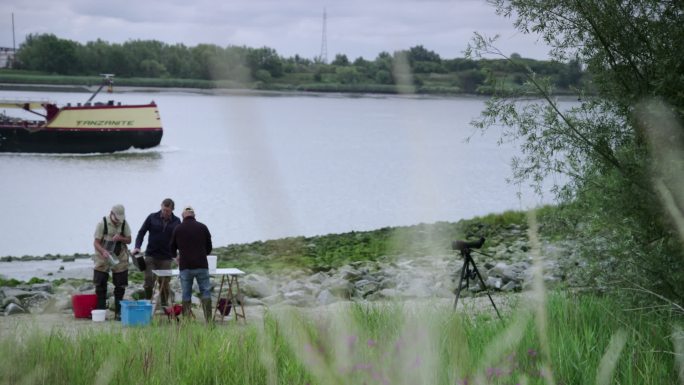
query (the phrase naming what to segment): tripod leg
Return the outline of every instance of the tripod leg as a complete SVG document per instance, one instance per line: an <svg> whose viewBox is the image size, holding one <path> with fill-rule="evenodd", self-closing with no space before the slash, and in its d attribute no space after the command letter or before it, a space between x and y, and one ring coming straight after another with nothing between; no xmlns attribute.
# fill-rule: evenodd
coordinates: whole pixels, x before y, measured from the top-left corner
<svg viewBox="0 0 684 385"><path fill-rule="evenodd" d="M473 268L482 285L482 286L485 290L489 299L497 314L497 315L501 321L503 319L502 318L490 294L488 289L483 280L474 262L471 257L468 256L468 259L466 263L472 263Z"/></svg>
<svg viewBox="0 0 684 385"><path fill-rule="evenodd" d="M462 286L462 283L464 278L467 273L467 265L464 260L464 262L461 271L460 277L457 288L455 300L454 305L454 310L456 309L457 305L459 299Z"/></svg>

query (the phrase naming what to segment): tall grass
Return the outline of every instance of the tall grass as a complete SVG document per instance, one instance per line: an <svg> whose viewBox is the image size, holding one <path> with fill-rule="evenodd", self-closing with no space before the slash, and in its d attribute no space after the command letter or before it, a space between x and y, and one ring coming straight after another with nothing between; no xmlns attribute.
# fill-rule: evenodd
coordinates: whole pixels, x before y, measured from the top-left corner
<svg viewBox="0 0 684 385"><path fill-rule="evenodd" d="M0 384L288 384L492 384L677 384L681 370L683 336L681 315L668 312L648 313L640 310L625 311L608 298L551 293L543 310L547 318L546 336L540 336L534 309L524 297L499 321L488 307L453 313L450 304L434 302L408 306L400 303L378 304L353 304L319 314L293 309L267 311L262 321L243 326L217 326L210 329L201 323L185 322L177 325L157 324L141 328L123 328L114 322L108 330L89 330L78 333L56 330L47 333L27 325L0 336ZM542 352L544 337L548 345L548 352Z"/></svg>

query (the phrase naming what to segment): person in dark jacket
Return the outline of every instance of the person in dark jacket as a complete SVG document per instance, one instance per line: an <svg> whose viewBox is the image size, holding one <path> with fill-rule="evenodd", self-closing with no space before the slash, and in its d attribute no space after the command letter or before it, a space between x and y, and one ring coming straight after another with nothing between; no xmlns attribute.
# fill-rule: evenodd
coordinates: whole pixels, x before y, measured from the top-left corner
<svg viewBox="0 0 684 385"><path fill-rule="evenodd" d="M183 222L175 228L171 241L171 251L174 256L178 255L177 261L179 266L182 291L182 306L184 315L188 315L191 310L191 301L193 280L196 279L200 292L203 310L207 322L212 322L212 309L210 289L210 279L207 256L212 250L211 234L206 226L195 219L195 211L191 206L187 206L182 213Z"/></svg>
<svg viewBox="0 0 684 385"><path fill-rule="evenodd" d="M144 287L146 300L152 298L156 277L151 270L167 270L172 268L173 256L170 249L170 243L171 237L176 226L180 224L180 219L173 214L175 204L172 199L167 198L162 201L160 211L149 214L137 234L133 251L134 256L139 253L146 233L150 233L145 253ZM159 277L160 287L160 295L161 305L164 307L168 306L169 282L170 277Z"/></svg>

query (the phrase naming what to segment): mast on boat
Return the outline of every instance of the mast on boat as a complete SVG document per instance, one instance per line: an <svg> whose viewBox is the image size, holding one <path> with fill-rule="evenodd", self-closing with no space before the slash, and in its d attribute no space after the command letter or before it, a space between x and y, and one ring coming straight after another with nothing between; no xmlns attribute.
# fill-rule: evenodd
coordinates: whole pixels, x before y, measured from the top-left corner
<svg viewBox="0 0 684 385"><path fill-rule="evenodd" d="M113 88L113 80L114 74L100 74L103 78L102 84L99 87L91 96L86 102L87 103L91 102L95 97L102 89L104 86L108 86L108 92L111 93Z"/></svg>

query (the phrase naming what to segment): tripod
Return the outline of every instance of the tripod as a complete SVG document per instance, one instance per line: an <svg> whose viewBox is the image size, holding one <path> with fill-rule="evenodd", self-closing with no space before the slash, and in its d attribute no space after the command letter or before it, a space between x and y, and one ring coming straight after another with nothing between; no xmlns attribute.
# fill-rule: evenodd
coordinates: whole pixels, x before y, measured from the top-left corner
<svg viewBox="0 0 684 385"><path fill-rule="evenodd" d="M454 305L454 310L456 309L462 288L463 288L462 284L465 277L465 287L468 288L470 279L478 278L482 286L485 290L490 301L499 318L502 319L500 314L483 280L471 255L471 248L480 248L484 242L484 238L480 238L480 240L475 242L454 241L451 247L455 250L460 250L462 256L464 260L460 275L459 283L458 283Z"/></svg>

